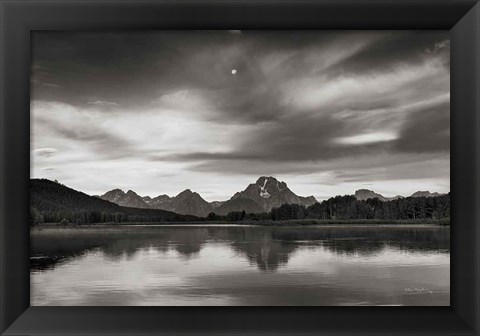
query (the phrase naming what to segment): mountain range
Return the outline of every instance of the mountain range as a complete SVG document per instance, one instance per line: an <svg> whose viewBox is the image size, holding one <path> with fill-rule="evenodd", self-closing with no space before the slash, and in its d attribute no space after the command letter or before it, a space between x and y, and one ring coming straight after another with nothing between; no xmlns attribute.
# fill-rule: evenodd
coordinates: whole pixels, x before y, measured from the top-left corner
<svg viewBox="0 0 480 336"><path fill-rule="evenodd" d="M371 190L365 189L360 189L355 192L355 196L357 200L365 200L370 199L377 198L381 201L385 201L383 202L394 200L401 198L404 198L404 196L399 195L392 197L386 197ZM444 195L439 193L435 192L432 193L428 191L418 191L409 196L410 197L434 197Z"/></svg>
<svg viewBox="0 0 480 336"><path fill-rule="evenodd" d="M244 211L247 213L265 213L284 204L300 204L305 206L309 206L317 202L314 196L303 197L297 195L289 189L286 183L270 176L262 176L254 183L249 184L245 190L236 193L229 199L225 201L221 201L207 202L197 193L187 189L173 197L163 194L155 197L145 196L141 196L131 190L125 192L119 189L114 189L98 197L111 202L126 207L149 209L158 209L172 212L184 215L192 215L200 217L206 217L209 213L213 212L219 215L225 215L231 212L240 211ZM364 200L376 198L384 202L405 197L399 195L392 197L386 197L371 190L365 189L360 189L355 192L355 196L357 200ZM430 197L439 196L442 194L426 191L417 191L409 197Z"/></svg>
<svg viewBox="0 0 480 336"><path fill-rule="evenodd" d="M269 212L272 208L281 206L283 204L301 204L307 206L312 205L318 201L312 196L306 197L299 196L290 190L285 182L278 181L276 178L263 176L259 178L256 182L251 184L244 190L236 193L228 201L221 201L207 202L197 193L187 189L173 197L164 194L153 198L146 196L141 196L131 190L127 191L126 193L119 189L112 190L99 197L122 206L149 209L159 209L174 212L180 214L186 214L204 217L213 212L220 215L224 215L234 211L245 211L248 213L256 213Z"/></svg>
<svg viewBox="0 0 480 336"><path fill-rule="evenodd" d="M148 208L140 208L136 206L128 207L119 205L84 193L73 189L59 183L45 179L30 179L30 203L31 209L35 209L31 217L35 217L42 216L42 222L59 222L63 217L74 223L124 222L128 221L133 222L180 222L201 220L200 218L189 215L183 215L168 211ZM133 192L125 194L122 200L129 201L136 205L143 205L137 202ZM122 195L118 190L109 194L112 198L120 202Z"/></svg>
<svg viewBox="0 0 480 336"><path fill-rule="evenodd" d="M256 182L251 184L244 190L236 193L227 201L206 202L199 194L188 189L173 197L162 195L152 198L147 196L143 197L130 190L126 193L119 189L115 189L102 196L91 196L63 185L59 183L44 179L30 179L30 190L31 216L33 222L40 222L57 223L65 219L73 223L140 222L189 222L202 220L211 212L220 215L225 215L231 212L265 213L284 204L300 204L307 206L318 203L314 197L304 197L298 196L289 189L285 183L279 181L272 177L261 177ZM388 201L396 198L403 202L404 197L387 198L370 190L362 189L356 192L354 197L361 201L370 198L377 198L383 201ZM406 201L421 197L443 197L438 193L433 193L426 191L419 191L404 200ZM442 208L434 210L438 213L446 212ZM315 215L315 208L311 213ZM334 200L338 197L329 200Z"/></svg>

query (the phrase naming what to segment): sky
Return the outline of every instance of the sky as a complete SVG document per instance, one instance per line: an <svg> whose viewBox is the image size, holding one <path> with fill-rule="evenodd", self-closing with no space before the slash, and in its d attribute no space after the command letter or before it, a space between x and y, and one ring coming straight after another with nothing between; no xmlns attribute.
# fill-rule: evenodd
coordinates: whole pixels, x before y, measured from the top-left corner
<svg viewBox="0 0 480 336"><path fill-rule="evenodd" d="M235 192L243 190L261 176L272 176L285 182L292 191L301 196L312 195L321 200L337 195L353 194L357 189L371 189L386 196L409 195L418 190L450 192L450 45L448 31L231 31L34 32L32 40L31 93L31 177L47 178L92 195L98 195L115 188L134 191L143 196L175 195L188 188L210 201L229 199Z"/></svg>

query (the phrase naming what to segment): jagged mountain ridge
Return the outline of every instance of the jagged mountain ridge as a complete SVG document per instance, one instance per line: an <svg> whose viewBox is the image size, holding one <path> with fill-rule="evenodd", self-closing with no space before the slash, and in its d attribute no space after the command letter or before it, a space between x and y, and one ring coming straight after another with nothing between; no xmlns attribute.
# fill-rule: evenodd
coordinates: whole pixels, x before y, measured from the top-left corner
<svg viewBox="0 0 480 336"><path fill-rule="evenodd" d="M124 192L120 189L114 189L99 197L101 198L121 206L137 208L152 208L145 202L144 198L143 198L131 190L128 190L127 193Z"/></svg>
<svg viewBox="0 0 480 336"><path fill-rule="evenodd" d="M365 189L360 189L355 192L355 196L357 200L365 200L369 199L378 198L379 200L384 202L394 200L401 198L404 198L404 196L399 195L392 197L386 197L371 190ZM409 196L410 197L432 197L444 195L437 192L432 193L428 191L418 191Z"/></svg>
<svg viewBox="0 0 480 336"><path fill-rule="evenodd" d="M141 197L132 191L131 190L126 193L119 189L115 189L104 194L99 198L124 206L143 208L157 209L164 210L186 215L192 215L202 217L206 216L213 211L213 206L202 198L199 194L188 189L184 190L175 197L171 197L167 195L162 195L152 198L148 196Z"/></svg>
<svg viewBox="0 0 480 336"><path fill-rule="evenodd" d="M276 178L263 176L259 178L256 182L249 185L244 191L238 192L227 201L221 201L207 202L197 193L187 189L174 197L166 195L160 195L153 198L148 196L142 197L130 190L126 193L119 189L114 189L104 194L100 198L125 206L147 208L160 209L177 213L193 215L203 217L207 216L211 211L221 215L236 211L245 211L249 213L269 212L272 208L281 206L283 204L301 204L307 206L312 205L318 201L312 196L304 197L297 195L290 190L285 182L280 182Z"/></svg>
<svg viewBox="0 0 480 336"><path fill-rule="evenodd" d="M161 205L164 209L168 208L169 210L177 213L186 214L194 214L199 216L206 217L209 213L213 211L213 206L202 198L198 193L192 192L189 188L180 193L176 196L167 201L166 199Z"/></svg>

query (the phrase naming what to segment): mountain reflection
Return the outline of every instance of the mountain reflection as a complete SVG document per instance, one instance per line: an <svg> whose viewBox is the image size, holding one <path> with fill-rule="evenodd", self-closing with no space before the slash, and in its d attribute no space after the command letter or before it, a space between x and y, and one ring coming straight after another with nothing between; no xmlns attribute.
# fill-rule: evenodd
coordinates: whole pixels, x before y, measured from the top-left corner
<svg viewBox="0 0 480 336"><path fill-rule="evenodd" d="M295 251L302 248L323 248L337 254L370 256L377 253L388 246L407 251L435 251L449 253L450 228L434 227L409 227L405 226L393 227L358 226L352 227L329 226L265 227L258 226L244 227L193 227L159 227L128 227L96 229L90 228L68 229L46 229L42 231L33 231L31 235L31 270L49 269L94 250L100 250L108 260L115 261L125 258L130 259L143 249L152 249L158 253L160 257L173 250L186 260L194 260L207 244L221 244L229 246L235 253L245 258L260 270L266 272L272 272L286 265Z"/></svg>

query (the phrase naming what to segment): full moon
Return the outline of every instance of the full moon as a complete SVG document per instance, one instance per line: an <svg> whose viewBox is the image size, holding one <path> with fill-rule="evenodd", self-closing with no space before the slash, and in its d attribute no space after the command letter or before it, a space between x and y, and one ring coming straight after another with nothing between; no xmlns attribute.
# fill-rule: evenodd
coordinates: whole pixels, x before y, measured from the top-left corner
<svg viewBox="0 0 480 336"><path fill-rule="evenodd" d="M233 74L231 75L235 75L237 72L237 70L236 69L232 69L231 73Z"/></svg>

